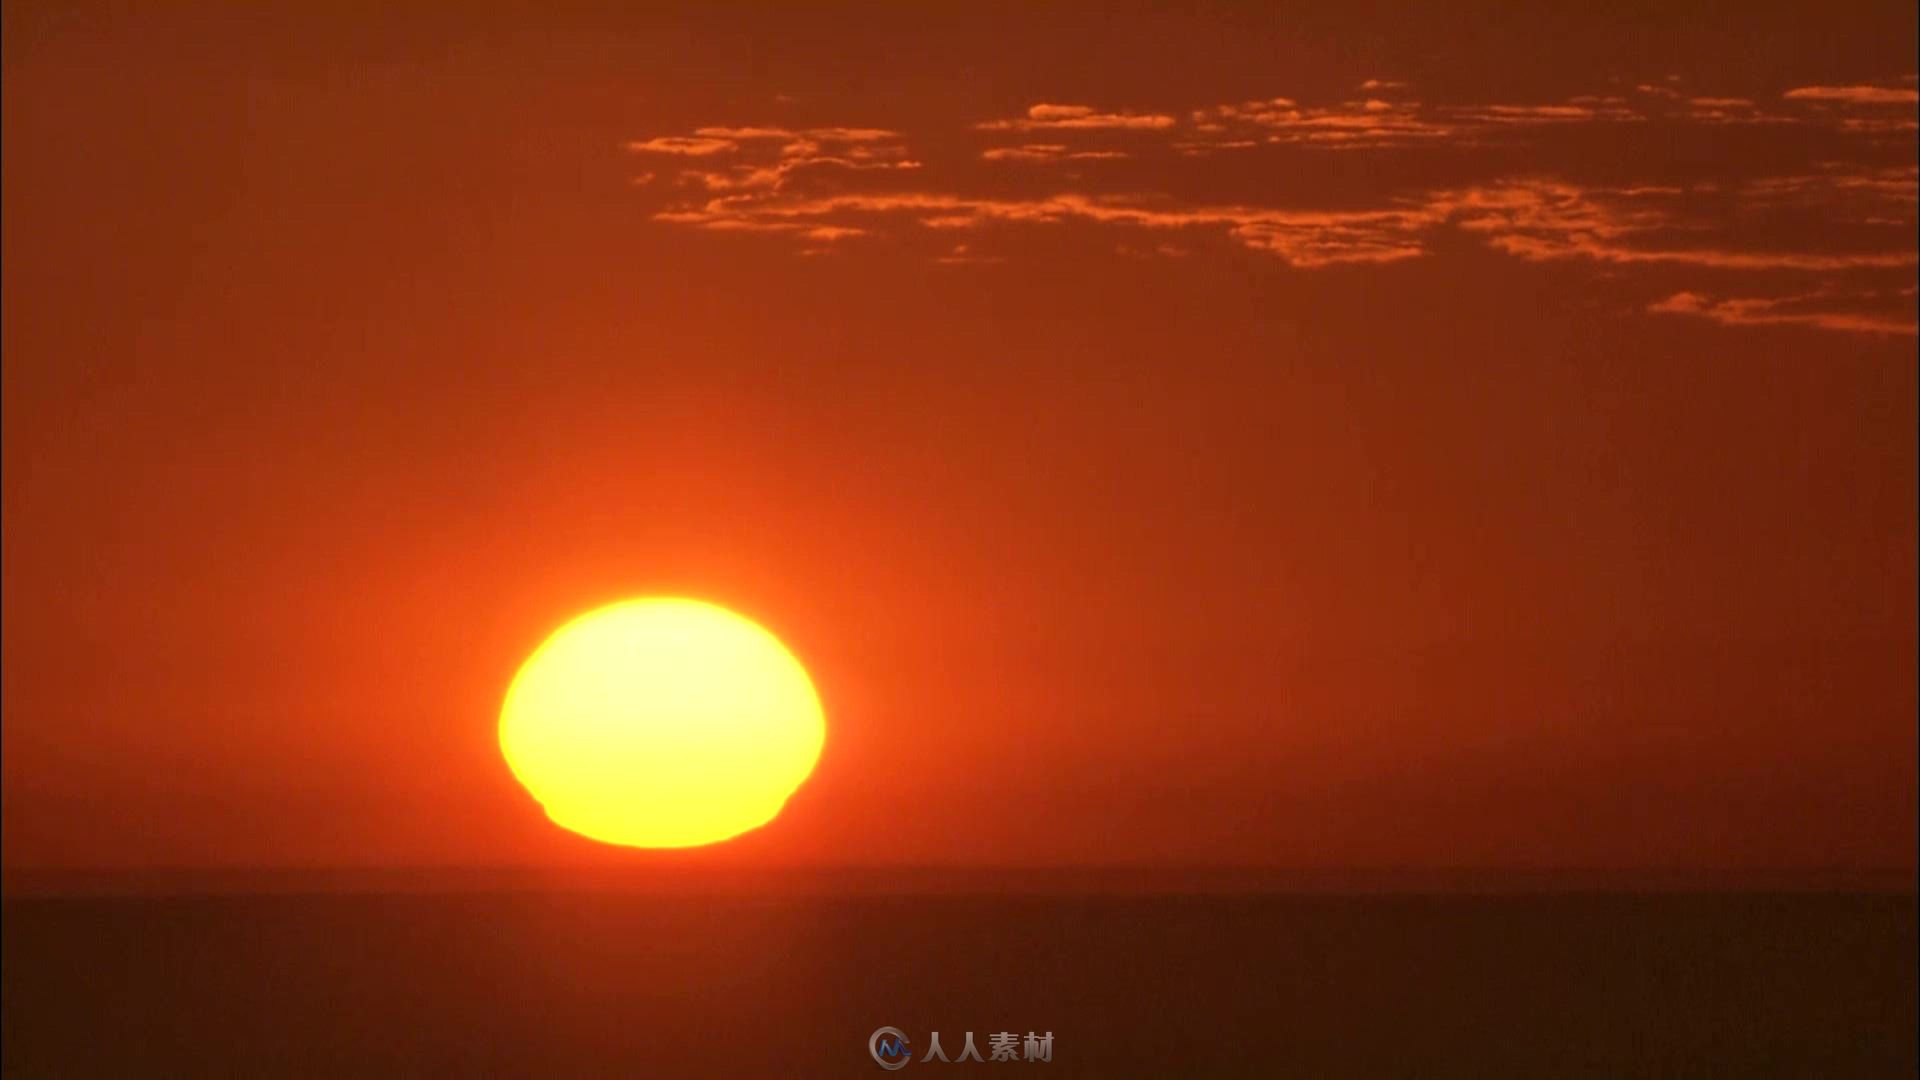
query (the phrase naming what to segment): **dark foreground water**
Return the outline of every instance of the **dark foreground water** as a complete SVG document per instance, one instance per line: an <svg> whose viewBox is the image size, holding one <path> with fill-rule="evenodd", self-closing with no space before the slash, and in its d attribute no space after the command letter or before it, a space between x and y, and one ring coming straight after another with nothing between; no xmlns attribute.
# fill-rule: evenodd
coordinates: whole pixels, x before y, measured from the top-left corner
<svg viewBox="0 0 1920 1080"><path fill-rule="evenodd" d="M903 1028L919 1049L934 1028L951 1055L971 1029L984 1055L992 1032L1053 1033L1051 1064L912 1062L902 1076L1287 1077L1914 1077L1916 1070L1916 903L1909 895L1199 896L1127 897L809 896L784 899L527 892L466 895L317 895L7 900L4 909L4 1072L15 1077L716 1077L884 1075L867 1055L868 1034L883 1023Z"/></svg>

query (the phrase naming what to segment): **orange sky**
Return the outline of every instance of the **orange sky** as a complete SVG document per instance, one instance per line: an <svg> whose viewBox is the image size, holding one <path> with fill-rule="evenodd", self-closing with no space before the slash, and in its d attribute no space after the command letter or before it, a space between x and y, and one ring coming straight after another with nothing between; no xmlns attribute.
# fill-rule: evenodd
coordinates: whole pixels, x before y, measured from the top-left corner
<svg viewBox="0 0 1920 1080"><path fill-rule="evenodd" d="M778 821L709 857L761 863L1240 864L1267 866L1912 867L1916 840L1915 16L1911 3L1472 19L1415 5L1330 4L1283 19L1223 8L1149 17L1002 8L652 14L500 7L474 17L208 8L139 15L9 4L5 28L4 857L8 867L538 864L635 859L554 829L508 774L494 740L499 699L520 661L561 621L611 599L661 592L709 597L768 624L809 664L830 716L826 756Z"/></svg>

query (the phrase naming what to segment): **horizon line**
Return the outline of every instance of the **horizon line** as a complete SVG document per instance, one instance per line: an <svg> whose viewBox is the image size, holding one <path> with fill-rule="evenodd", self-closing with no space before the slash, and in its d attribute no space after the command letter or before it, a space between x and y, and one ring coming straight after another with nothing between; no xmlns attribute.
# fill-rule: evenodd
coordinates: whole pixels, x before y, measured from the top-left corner
<svg viewBox="0 0 1920 1080"><path fill-rule="evenodd" d="M1239 864L1084 864L1057 866L1022 864L845 864L688 865L682 861L646 864L540 863L407 865L229 865L118 867L0 866L0 896L7 898L544 892L624 892L664 895L687 894L910 895L1419 894L1866 892L1909 893L1920 891L1920 868L1829 866L1726 867L1534 866L1407 866L1287 867Z"/></svg>

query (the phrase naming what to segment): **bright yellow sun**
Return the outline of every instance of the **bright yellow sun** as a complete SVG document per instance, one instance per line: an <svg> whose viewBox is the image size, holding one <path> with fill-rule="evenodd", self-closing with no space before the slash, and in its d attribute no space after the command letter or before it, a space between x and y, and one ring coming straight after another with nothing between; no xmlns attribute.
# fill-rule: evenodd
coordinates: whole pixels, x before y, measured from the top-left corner
<svg viewBox="0 0 1920 1080"><path fill-rule="evenodd" d="M723 840L770 821L812 770L826 734L822 708L804 668L774 636L755 623L720 607L694 600L654 598L621 602L582 615L557 630L522 666L507 693L498 726L502 750L512 771L560 826L603 842L640 847L687 847Z"/></svg>

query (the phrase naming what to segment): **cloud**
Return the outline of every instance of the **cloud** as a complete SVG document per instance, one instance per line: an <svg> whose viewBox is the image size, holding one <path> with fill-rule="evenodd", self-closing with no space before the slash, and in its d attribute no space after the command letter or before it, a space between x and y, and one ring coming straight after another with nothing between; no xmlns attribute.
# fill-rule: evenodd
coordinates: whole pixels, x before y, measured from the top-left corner
<svg viewBox="0 0 1920 1080"><path fill-rule="evenodd" d="M1904 140L1920 128L1920 118L1914 114L1913 107L1920 102L1920 93L1911 86L1894 87L1858 84L1842 86L1811 86L1792 89L1781 95L1788 101L1808 107L1813 121L1829 123L1846 133L1868 137L1876 141Z"/></svg>
<svg viewBox="0 0 1920 1080"><path fill-rule="evenodd" d="M697 127L691 135L662 136L628 143L630 151L704 159L726 154L729 162L723 167L691 164L675 178L679 184L713 192L779 191L796 175L810 170L829 169L852 171L919 169L921 163L909 157L899 133L879 128L817 127L797 130L778 126L708 126Z"/></svg>
<svg viewBox="0 0 1920 1080"><path fill-rule="evenodd" d="M1297 267L1312 268L1351 263L1382 263L1417 257L1427 252L1420 235L1435 222L1431 210L1415 206L1353 211L1226 205L1171 205L1147 200L1065 193L1030 199L987 198L925 192L837 193L809 198L769 198L752 194L718 197L698 207L656 213L656 220L715 229L780 232L813 227L816 223L895 217L935 231L979 230L998 225L1044 226L1077 223L1160 232L1189 230L1215 232L1247 248L1272 254Z"/></svg>
<svg viewBox="0 0 1920 1080"><path fill-rule="evenodd" d="M628 150L636 152L670 154L684 156L706 156L735 150L738 146L732 139L721 137L662 136L642 141L632 141L627 144Z"/></svg>
<svg viewBox="0 0 1920 1080"><path fill-rule="evenodd" d="M1801 326L1819 329L1885 335L1915 336L1920 328L1913 317L1821 306L1831 304L1835 298L1830 294L1820 292L1777 298L1740 298L1716 299L1694 292L1682 291L1647 306L1648 312L1702 318L1728 326Z"/></svg>
<svg viewBox="0 0 1920 1080"><path fill-rule="evenodd" d="M1082 104L1039 103L1029 107L1024 116L976 123L976 130L1053 134L1056 139L1126 132L1143 138L1162 137L1161 148L1187 158L1272 145L1331 150L1372 150L1422 146L1457 146L1496 138L1507 142L1523 129L1656 120L1707 125L1826 124L1849 133L1895 138L1916 128L1915 119L1871 110L1840 116L1831 110L1768 112L1751 98L1686 92L1671 77L1664 82L1639 83L1636 97L1612 93L1577 94L1561 101L1431 105L1398 97L1408 84L1397 80L1369 79L1359 84L1365 98L1310 106L1288 95L1224 103L1175 112L1110 110ZM1910 87L1804 87L1784 92L1787 99L1816 106L1911 103L1916 93ZM1042 153L1015 150L994 153L989 160L1042 160ZM1066 157L1077 149L1071 147L1054 157Z"/></svg>
<svg viewBox="0 0 1920 1080"><path fill-rule="evenodd" d="M1782 96L1787 100L1837 103L1847 105L1914 105L1920 102L1920 91L1910 88L1883 87L1868 85L1810 86L1788 90Z"/></svg>
<svg viewBox="0 0 1920 1080"><path fill-rule="evenodd" d="M993 225L1055 225L1071 222L1153 231L1206 230L1301 268L1400 261L1427 255L1432 233L1445 226L1480 238L1493 249L1530 262L1582 260L1615 265L1671 265L1715 270L1830 272L1911 268L1920 260L1910 240L1869 250L1772 249L1728 244L1728 225L1683 213L1686 189L1661 185L1598 187L1551 179L1514 179L1403 198L1385 207L1352 210L1236 204L1181 203L1151 196L1096 196L1071 191L1020 200L928 191L841 191L828 194L795 194L785 185L790 162L741 175L693 173L714 198L656 213L656 220L711 229L772 232L837 229L833 236L863 236L883 229L850 221L888 217L936 230L977 230ZM1832 198L1866 200L1892 216L1868 219L1869 223L1899 222L1912 213L1915 179L1903 169L1776 178L1743 188L1738 198L1756 205L1787 200L1835 214ZM1001 150L1050 161L1063 151L1052 143Z"/></svg>
<svg viewBox="0 0 1920 1080"><path fill-rule="evenodd" d="M1444 140L1462 135L1459 126L1424 116L1419 102L1391 102L1375 98L1323 107L1302 107L1288 97L1216 105L1190 113L1192 133L1178 146L1189 153L1263 145L1296 145L1325 149L1364 149Z"/></svg>
<svg viewBox="0 0 1920 1080"><path fill-rule="evenodd" d="M866 143L894 140L901 138L899 133L887 129L844 127L809 128L805 133L809 138L827 142Z"/></svg>
<svg viewBox="0 0 1920 1080"><path fill-rule="evenodd" d="M806 230L801 234L807 239L827 242L867 235L867 230L855 227L832 225L819 225Z"/></svg>
<svg viewBox="0 0 1920 1080"><path fill-rule="evenodd" d="M735 142L753 140L771 140L789 143L800 141L833 142L870 142L897 140L901 137L898 132L875 128L822 127L795 130L782 127L760 126L707 126L695 129L694 136Z"/></svg>
<svg viewBox="0 0 1920 1080"><path fill-rule="evenodd" d="M1614 96L1588 95L1558 103L1432 106L1415 101L1371 97L1311 108L1284 97L1218 105L1191 112L1189 130L1175 146L1179 152L1189 154L1276 144L1321 149L1356 150L1428 145L1463 146L1504 128L1644 120L1645 116ZM1363 86L1377 91L1385 85Z"/></svg>
<svg viewBox="0 0 1920 1080"><path fill-rule="evenodd" d="M974 251L971 245L964 243L954 245L942 254L935 256L933 262L944 265L988 265L1001 263L1005 261L1004 257L991 255L983 255Z"/></svg>
<svg viewBox="0 0 1920 1080"><path fill-rule="evenodd" d="M1041 103L1031 106L1024 117L986 121L974 125L981 130L1033 131L1040 130L1161 130L1173 127L1176 122L1173 116L1155 113L1103 112L1089 106Z"/></svg>
<svg viewBox="0 0 1920 1080"><path fill-rule="evenodd" d="M1111 150L1075 150L1064 144L1025 144L1017 146L997 147L986 149L981 154L982 159L990 161L1028 161L1051 162L1074 160L1113 160L1129 158L1129 154L1123 151Z"/></svg>
<svg viewBox="0 0 1920 1080"><path fill-rule="evenodd" d="M767 139L790 140L798 137L795 132L783 128L767 127L710 127L696 128L694 135L701 138L725 141L729 143L757 139Z"/></svg>
<svg viewBox="0 0 1920 1080"><path fill-rule="evenodd" d="M1555 104L1471 106L1450 110L1450 114L1461 119L1482 124L1549 124L1588 123L1598 121L1644 120L1644 115L1622 105L1590 99L1584 102Z"/></svg>
<svg viewBox="0 0 1920 1080"><path fill-rule="evenodd" d="M1804 118L1767 112L1750 99L1734 97L1695 96L1682 99L1686 112L1678 118L1696 123L1732 125L1739 124L1788 124L1804 122Z"/></svg>
<svg viewBox="0 0 1920 1080"><path fill-rule="evenodd" d="M1751 204L1759 206L1793 206L1819 209L1828 219L1839 222L1913 227L1920 202L1920 167L1910 165L1879 168L1830 164L1820 171L1759 179L1746 184L1742 192Z"/></svg>
<svg viewBox="0 0 1920 1080"><path fill-rule="evenodd" d="M1879 99L1862 103L1854 87L1803 87L1785 93L1801 107L1770 113L1751 98L1688 92L1651 82L1640 95L1588 94L1548 103L1430 104L1378 96L1315 106L1280 95L1162 114L1042 103L1018 117L930 135L948 142L927 167L901 132L870 126L708 125L628 143L634 152L657 156L635 183L662 225L778 238L785 249L811 255L888 245L944 264L1004 262L1007 231L1097 230L1104 250L1126 257L1176 253L1195 259L1225 246L1260 253L1303 271L1412 262L1459 248L1462 240L1526 263L1592 264L1594 275L1644 290L1630 307L1728 325L1799 326L1839 331L1912 334L1911 300L1889 301L1920 261L1913 234L1920 211L1920 166L1886 165L1888 141L1911 143L1913 121ZM1721 169L1656 168L1633 178L1634 133L1641 120L1661 124L1791 124L1876 133L1874 140L1783 141L1755 159L1780 163L1775 175L1730 182ZM1447 146L1447 185L1397 186L1427 170L1375 169L1329 174L1308 151L1404 148ZM1609 184L1581 180L1593 157L1585 150L1564 159L1570 172L1511 175L1515 148L1530 162L1551 161L1587 126L1608 125L1626 174ZM1099 160L1099 191L1088 190L1077 169L1047 167ZM972 155L1022 171L954 169L955 159ZM1031 133L982 148L976 131ZM1209 158L1241 153L1230 168Z"/></svg>
<svg viewBox="0 0 1920 1080"><path fill-rule="evenodd" d="M1429 204L1436 212L1465 231L1482 235L1491 247L1527 261L1588 260L1616 265L1659 264L1726 270L1843 271L1861 269L1897 269L1920 264L1920 254L1911 247L1865 251L1769 250L1700 243L1680 244L1676 240L1712 236L1712 221L1690 219L1671 205L1651 205L1649 200L1674 201L1660 189L1596 189L1554 180L1519 180L1436 194Z"/></svg>

